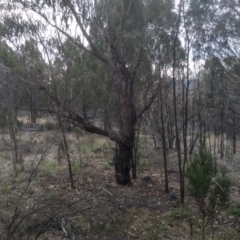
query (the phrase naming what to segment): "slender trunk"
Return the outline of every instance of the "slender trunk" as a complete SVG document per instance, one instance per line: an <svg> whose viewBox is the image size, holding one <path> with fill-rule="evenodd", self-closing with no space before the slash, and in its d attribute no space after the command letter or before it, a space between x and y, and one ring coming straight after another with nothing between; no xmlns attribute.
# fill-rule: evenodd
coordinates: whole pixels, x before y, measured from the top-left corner
<svg viewBox="0 0 240 240"><path fill-rule="evenodd" d="M68 171L71 184L71 188L74 189L75 189L73 178L72 168L70 156L69 151L68 145L67 141L64 126L63 128L62 123L59 124L61 124L61 128L63 139L65 151L68 163Z"/></svg>
<svg viewBox="0 0 240 240"><path fill-rule="evenodd" d="M192 139L194 139L195 129L195 118L193 115L192 120ZM194 113L195 109L195 103L193 98L193 104L192 113Z"/></svg>
<svg viewBox="0 0 240 240"><path fill-rule="evenodd" d="M182 187L183 195L185 191L185 166L187 162L188 158L188 150L187 152L188 146L187 142L188 132L188 114L189 116L188 109L189 91L189 82L190 84L189 75L189 58L190 50L189 41L188 32L186 32L188 41L187 52L187 79L186 90L185 88L185 84L184 82L183 91L183 131L183 139L184 157L182 170L183 172Z"/></svg>
<svg viewBox="0 0 240 240"><path fill-rule="evenodd" d="M167 136L168 142L168 147L169 149L173 149L172 136L172 131L170 129L170 124L171 123L167 122L167 134L168 138Z"/></svg>
<svg viewBox="0 0 240 240"><path fill-rule="evenodd" d="M132 163L132 175L133 179L136 179L137 177L137 164L139 161L139 151L138 153L139 142L140 126L140 122L139 122L136 129L135 134L134 146L133 150Z"/></svg>
<svg viewBox="0 0 240 240"><path fill-rule="evenodd" d="M169 149L173 150L173 146L174 138L175 138L173 132L173 130L174 126L173 126L170 112L171 110L169 108L168 104L165 103L166 115L167 119L168 117L167 125L167 129L166 127L167 131L168 147Z"/></svg>
<svg viewBox="0 0 240 240"><path fill-rule="evenodd" d="M69 122L63 122L61 116L61 107L62 107L60 103L58 101L57 103L57 115L56 113L58 120L59 124L60 124L62 136L63 137L64 149L65 150L64 152L66 155L68 163L68 169L69 177L71 184L72 189L74 189L75 188L73 178L72 168L68 145L65 132L65 128L64 124ZM56 97L58 96L57 93L57 88L54 76L53 75L51 71L51 76L53 80L53 85L54 93ZM67 96L67 85L66 83L66 87L65 92ZM69 107L68 105L68 109L70 109Z"/></svg>
<svg viewBox="0 0 240 240"><path fill-rule="evenodd" d="M195 145L199 136L200 135L195 134L195 117L193 116L191 121L190 136L190 145L189 154L192 155ZM193 98L192 105L192 113L196 112L195 111L195 102Z"/></svg>
<svg viewBox="0 0 240 240"><path fill-rule="evenodd" d="M167 173L168 167L167 161L166 146L166 142L165 131L164 120L163 113L164 115L163 106L163 99L162 92L162 88L161 86L160 93L160 106L161 118L160 116L161 121L161 125L162 133L161 131L162 141L163 154L164 166L165 183L165 193L169 193L169 189L168 176L168 171Z"/></svg>
<svg viewBox="0 0 240 240"><path fill-rule="evenodd" d="M206 123L207 122L203 121L203 140L204 146L206 143Z"/></svg>
<svg viewBox="0 0 240 240"><path fill-rule="evenodd" d="M153 140L155 149L157 149L157 143L155 135L155 133L156 129L157 131L156 126L153 125L150 114L150 110L148 113L148 116L151 129L151 133Z"/></svg>
<svg viewBox="0 0 240 240"><path fill-rule="evenodd" d="M160 112L161 128L162 146L163 154L164 169L165 183L165 193L169 193L169 189L168 172L167 156L166 145L166 141L164 119L163 99L163 86L162 82L163 80L161 77L161 72L160 65L159 63L159 67L158 72L159 70L160 88L159 95L160 105L158 100L158 109L160 109ZM160 53L160 45L159 47L159 55Z"/></svg>
<svg viewBox="0 0 240 240"><path fill-rule="evenodd" d="M36 117L35 102L35 98L32 88L30 90L30 122L32 123L36 123Z"/></svg>
<svg viewBox="0 0 240 240"><path fill-rule="evenodd" d="M221 140L220 145L220 158L223 158L224 154L224 112L222 109L221 118L222 118L221 121L222 119L221 124L221 138L220 142Z"/></svg>
<svg viewBox="0 0 240 240"><path fill-rule="evenodd" d="M214 152L214 158L216 158L216 154L217 142L217 131L215 127L214 128L214 144L213 148Z"/></svg>
<svg viewBox="0 0 240 240"><path fill-rule="evenodd" d="M202 143L202 137L203 139L202 132L202 128L201 115L201 114L199 110L198 117L199 128L200 136L200 146Z"/></svg>
<svg viewBox="0 0 240 240"><path fill-rule="evenodd" d="M233 109L233 154L237 153L236 152L236 119L235 112Z"/></svg>
<svg viewBox="0 0 240 240"><path fill-rule="evenodd" d="M22 159L19 152L19 147L18 142L16 128L15 130L17 116L14 108L13 107L14 104L12 104L16 102L14 100L15 96L12 93L13 86L9 85L12 83L9 81L7 86L8 100L7 98L8 104L8 109L7 113L8 123L8 128L9 130L11 143L12 147L13 163L15 174L16 176L17 174L18 168L17 170L17 165L18 163L21 167L21 170L25 169L24 168Z"/></svg>
<svg viewBox="0 0 240 240"><path fill-rule="evenodd" d="M177 30L174 41L173 50L173 92L174 110L174 117L175 127L176 141L176 145L178 156L178 161L180 177L180 188L181 202L183 205L184 201L183 182L181 181L183 180L182 163L181 150L180 143L178 125L177 110L177 106L176 87L176 65L177 67L176 58L176 43L178 38L180 21L181 13L181 7L182 1L180 0L180 4L179 9L177 26Z"/></svg>
<svg viewBox="0 0 240 240"><path fill-rule="evenodd" d="M211 136L211 132L209 127L208 131L208 135L209 145L210 152L212 155L212 149Z"/></svg>

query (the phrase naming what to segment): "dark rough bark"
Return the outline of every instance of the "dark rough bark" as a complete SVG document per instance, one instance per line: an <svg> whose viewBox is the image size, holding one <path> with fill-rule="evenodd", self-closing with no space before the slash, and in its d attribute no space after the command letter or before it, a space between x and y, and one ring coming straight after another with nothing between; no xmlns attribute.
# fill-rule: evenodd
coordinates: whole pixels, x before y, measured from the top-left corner
<svg viewBox="0 0 240 240"><path fill-rule="evenodd" d="M132 102L132 96L130 96L124 101L123 101L121 114L122 122L122 126L120 131L122 136L123 141L119 142L116 150L115 163L116 179L118 184L124 185L131 184L131 179L130 175L131 165L133 155L135 136L135 125L137 121L135 108Z"/></svg>
<svg viewBox="0 0 240 240"><path fill-rule="evenodd" d="M115 163L116 179L118 184L122 185L126 185L131 183L130 172L131 166L131 160L133 148L133 146L130 146L125 144L119 143L117 148L116 150Z"/></svg>

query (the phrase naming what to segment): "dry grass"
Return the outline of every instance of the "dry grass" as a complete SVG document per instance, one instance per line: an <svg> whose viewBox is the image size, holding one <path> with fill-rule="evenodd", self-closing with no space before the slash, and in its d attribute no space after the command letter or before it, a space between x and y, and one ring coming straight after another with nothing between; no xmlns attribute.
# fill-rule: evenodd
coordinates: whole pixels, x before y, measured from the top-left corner
<svg viewBox="0 0 240 240"><path fill-rule="evenodd" d="M42 159L41 163L38 168L38 173L34 178L21 200L17 220L24 218L15 232L16 239L20 239L22 233L30 232L30 239L34 239L41 225L51 218L52 223L40 239L66 239L61 220L70 225L72 234L78 235L80 239L138 239L142 240L157 239L190 239L190 219L194 210L194 201L190 196L186 196L186 206L182 208L179 200L179 177L177 173L169 174L170 190L177 195L177 199L173 201L168 201L164 192L164 179L161 152L153 149L151 140L147 138L141 139L141 156L137 180L133 180L133 186L129 187L118 186L115 181L114 172L114 167L108 163L112 161L114 143L105 138L94 135L85 134L77 137L75 132L67 136L73 168L75 189L70 188L66 160L59 165L57 159L57 150L61 135L56 132L47 132L35 133L21 132L21 148L25 149L24 156L25 171L14 177L11 166L11 160L5 156L5 152L1 152L1 172L0 179L1 183L0 208L1 219L8 223L13 215L20 196L26 188L31 173L34 167ZM240 218L226 212L217 221L215 239L236 239L239 229ZM231 191L232 196L231 200L233 205L240 200L240 190L239 185L235 184ZM177 170L177 160L175 152L168 152L169 168ZM4 224L0 221L1 240L7 235ZM152 180L148 183L143 183L142 178L149 175ZM22 239L26 239L25 235Z"/></svg>

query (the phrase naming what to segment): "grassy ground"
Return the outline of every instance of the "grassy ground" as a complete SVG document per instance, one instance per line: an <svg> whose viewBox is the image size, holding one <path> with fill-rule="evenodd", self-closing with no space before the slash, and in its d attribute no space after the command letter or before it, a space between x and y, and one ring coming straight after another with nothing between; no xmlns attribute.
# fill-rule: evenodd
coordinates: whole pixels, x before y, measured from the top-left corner
<svg viewBox="0 0 240 240"><path fill-rule="evenodd" d="M13 236L17 239L36 239L37 234L41 233L38 239L107 239L111 240L124 239L138 239L142 240L157 239L201 239L201 231L198 227L199 217L196 213L196 206L194 200L187 193L185 206L181 207L179 194L178 173L169 173L170 191L175 194L177 198L170 201L164 191L164 180L162 159L160 150L153 150L151 141L143 136L140 149L141 156L138 166L138 178L133 181L133 186L125 187L116 185L114 174L114 167L111 163L113 159L113 150L114 144L107 139L94 135L78 135L71 133L68 137L74 180L75 189L71 189L68 174L68 165L64 156L61 162L57 161L57 151L61 136L55 132L28 133L28 131L21 134L21 148L24 159L25 170L16 176L13 175L10 152L0 151L0 233L1 239L9 239ZM231 188L231 200L229 208L225 209L215 220L213 225L214 233L209 239L239 239L240 229L240 187L237 180ZM176 154L173 152L168 153L169 169L177 170ZM148 183L142 180L146 175L152 179Z"/></svg>

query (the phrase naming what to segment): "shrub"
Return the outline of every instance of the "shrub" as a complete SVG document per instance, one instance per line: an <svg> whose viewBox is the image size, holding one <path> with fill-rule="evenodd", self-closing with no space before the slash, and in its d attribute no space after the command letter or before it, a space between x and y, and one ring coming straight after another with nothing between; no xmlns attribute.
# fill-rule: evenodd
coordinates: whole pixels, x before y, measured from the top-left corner
<svg viewBox="0 0 240 240"><path fill-rule="evenodd" d="M22 120L18 120L17 118L16 122L16 126L19 128L22 128L23 124L23 121Z"/></svg>
<svg viewBox="0 0 240 240"><path fill-rule="evenodd" d="M40 168L44 175L50 178L54 176L54 171L55 171L57 166L56 163L52 162L47 162L49 163L42 164Z"/></svg>
<svg viewBox="0 0 240 240"><path fill-rule="evenodd" d="M145 159L142 159L138 162L137 163L138 167L141 169L142 169L148 166L149 165L149 161Z"/></svg>
<svg viewBox="0 0 240 240"><path fill-rule="evenodd" d="M39 131L42 131L40 132L44 131L44 124L39 124Z"/></svg>
<svg viewBox="0 0 240 240"><path fill-rule="evenodd" d="M171 209L170 214L172 218L179 220L181 216L181 210L179 209Z"/></svg>
<svg viewBox="0 0 240 240"><path fill-rule="evenodd" d="M108 168L109 170L111 166L110 165L108 162L104 162L103 167L103 168L107 170Z"/></svg>
<svg viewBox="0 0 240 240"><path fill-rule="evenodd" d="M47 131L52 131L56 129L56 124L52 122L46 122L44 125L44 129Z"/></svg>
<svg viewBox="0 0 240 240"><path fill-rule="evenodd" d="M6 184L2 186L1 189L3 193L7 194L11 192L11 189L10 185L6 185Z"/></svg>
<svg viewBox="0 0 240 240"><path fill-rule="evenodd" d="M48 194L48 198L51 199L57 199L58 198L58 194L56 192L50 191Z"/></svg>
<svg viewBox="0 0 240 240"><path fill-rule="evenodd" d="M206 148L201 146L199 149L199 153L193 157L186 169L186 176L189 181L190 191L192 195L195 199L199 212L201 220L201 224L200 224L202 232L202 239L205 239L205 233L206 227L208 223L212 223L217 213L219 214L222 209L228 204L230 191L230 186L231 182L225 173L221 172L217 173L217 166L216 161L211 154L211 153L206 150Z"/></svg>
<svg viewBox="0 0 240 240"><path fill-rule="evenodd" d="M81 172L82 168L81 168L80 164L74 163L72 167L72 171L75 173L77 173Z"/></svg>
<svg viewBox="0 0 240 240"><path fill-rule="evenodd" d="M240 217L240 204L237 204L229 208L228 212L232 215L237 216L235 217Z"/></svg>

